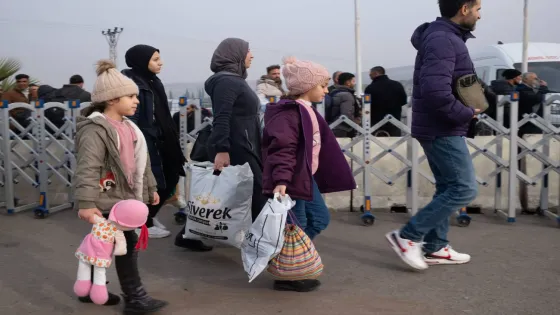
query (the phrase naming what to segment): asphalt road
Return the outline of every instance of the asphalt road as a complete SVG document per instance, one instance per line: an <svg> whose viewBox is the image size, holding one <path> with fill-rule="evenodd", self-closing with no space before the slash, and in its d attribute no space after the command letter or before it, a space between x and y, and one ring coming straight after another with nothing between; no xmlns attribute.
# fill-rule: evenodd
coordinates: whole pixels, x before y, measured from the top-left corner
<svg viewBox="0 0 560 315"><path fill-rule="evenodd" d="M238 249L218 248L209 253L192 253L173 246L172 239L151 240L147 252L141 254L141 269L145 286L156 297L168 300L171 305L159 314L228 315L293 314L366 314L389 315L398 314L447 315L451 314L534 315L560 314L560 309L556 304L560 290L560 231L549 219L521 216L516 224L510 225L491 214L474 216L471 226L467 228L452 227L450 238L457 249L473 255L472 263L460 266L435 266L424 272L411 272L400 263L384 238L386 232L396 228L406 221L407 215L380 213L373 227L361 227L358 213L339 212L333 214L331 226L325 233L317 238L316 245L326 266L320 290L310 293L275 292L271 290L271 278L264 273L251 284L244 273ZM30 212L10 216L0 215L0 315L120 314L120 307L105 307L80 304L71 293L77 266L73 253L88 229L87 224L80 222L73 211L65 211L41 220L34 219ZM172 223L172 209L168 207L161 212L161 220L175 232L180 228ZM112 291L119 292L114 268L108 274Z"/></svg>

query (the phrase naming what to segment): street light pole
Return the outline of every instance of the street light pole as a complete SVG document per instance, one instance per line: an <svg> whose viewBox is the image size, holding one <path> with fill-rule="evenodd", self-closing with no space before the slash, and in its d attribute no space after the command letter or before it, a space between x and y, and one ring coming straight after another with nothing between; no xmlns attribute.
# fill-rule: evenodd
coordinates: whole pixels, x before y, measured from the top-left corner
<svg viewBox="0 0 560 315"><path fill-rule="evenodd" d="M123 32L123 28L116 27L113 29L107 29L106 31L102 31L102 36L103 34L106 38L109 45L109 57L113 62L116 66L117 62L117 46L120 34Z"/></svg>
<svg viewBox="0 0 560 315"><path fill-rule="evenodd" d="M529 40L528 21L528 4L529 0L524 0L524 10L523 15L524 13L523 22L523 48L522 57L522 72L524 73L528 72L528 44Z"/></svg>
<svg viewBox="0 0 560 315"><path fill-rule="evenodd" d="M356 67L357 85L356 92L359 98L362 94L362 77L361 54L360 31L360 27L359 4L359 0L354 0L355 6L355 49Z"/></svg>

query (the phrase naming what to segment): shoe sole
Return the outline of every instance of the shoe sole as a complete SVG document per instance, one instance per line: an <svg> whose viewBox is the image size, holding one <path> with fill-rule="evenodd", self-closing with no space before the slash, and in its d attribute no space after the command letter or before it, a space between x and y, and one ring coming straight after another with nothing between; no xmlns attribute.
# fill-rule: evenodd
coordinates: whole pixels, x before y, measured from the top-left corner
<svg viewBox="0 0 560 315"><path fill-rule="evenodd" d="M470 259L466 261L456 261L444 259L425 259L425 262L429 265L458 265L465 264L471 261L470 260Z"/></svg>
<svg viewBox="0 0 560 315"><path fill-rule="evenodd" d="M422 271L428 269L428 266L424 267L426 268L419 267L412 263L407 259L405 257L402 253L399 246L393 242L392 238L392 234L394 233L389 233L385 235L385 236L387 240L395 252L401 260L402 261L409 267L416 271Z"/></svg>
<svg viewBox="0 0 560 315"><path fill-rule="evenodd" d="M174 245L177 247L181 248L194 252L208 252L213 250L213 247L203 248L191 247L182 245L182 244L176 242Z"/></svg>
<svg viewBox="0 0 560 315"><path fill-rule="evenodd" d="M168 306L169 304L170 303L166 302L164 304L156 308L151 309L147 310L124 310L123 313L125 315L137 315L154 313L159 311L164 308Z"/></svg>
<svg viewBox="0 0 560 315"><path fill-rule="evenodd" d="M293 287L283 286L276 286L276 285L272 288L276 291L293 292L300 292L300 293L316 291L320 286L321 285L318 285L314 287L302 289L294 289Z"/></svg>
<svg viewBox="0 0 560 315"><path fill-rule="evenodd" d="M149 234L149 238L152 239L157 239L166 238L170 236L171 235L170 231L168 234L159 234L155 235L153 234Z"/></svg>

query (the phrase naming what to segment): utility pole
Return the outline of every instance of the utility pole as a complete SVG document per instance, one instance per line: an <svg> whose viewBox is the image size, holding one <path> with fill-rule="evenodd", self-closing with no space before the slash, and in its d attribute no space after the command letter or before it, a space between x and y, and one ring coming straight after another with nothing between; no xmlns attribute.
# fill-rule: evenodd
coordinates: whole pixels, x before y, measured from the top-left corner
<svg viewBox="0 0 560 315"><path fill-rule="evenodd" d="M529 0L524 0L523 23L523 43L522 48L523 46L522 57L522 72L524 73L528 72L528 51L529 37L528 22L529 16L528 18L529 12Z"/></svg>
<svg viewBox="0 0 560 315"><path fill-rule="evenodd" d="M116 66L117 62L117 45L120 34L123 32L123 28L116 27L113 29L108 29L104 31L102 31L102 35L104 35L109 45L109 57L113 62Z"/></svg>
<svg viewBox="0 0 560 315"><path fill-rule="evenodd" d="M362 72L361 59L360 24L359 0L354 0L355 14L355 48L356 68L357 86L356 93L359 98L363 97L362 96Z"/></svg>

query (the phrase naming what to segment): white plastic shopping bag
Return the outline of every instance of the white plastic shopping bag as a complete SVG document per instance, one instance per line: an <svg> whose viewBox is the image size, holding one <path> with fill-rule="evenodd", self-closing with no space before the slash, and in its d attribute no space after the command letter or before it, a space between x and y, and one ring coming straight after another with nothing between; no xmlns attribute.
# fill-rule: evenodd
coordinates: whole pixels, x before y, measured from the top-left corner
<svg viewBox="0 0 560 315"><path fill-rule="evenodd" d="M179 179L177 196L177 200L175 204L176 207L180 209L182 209L186 207L185 187L185 183L186 181L185 177L180 177Z"/></svg>
<svg viewBox="0 0 560 315"><path fill-rule="evenodd" d="M288 195L282 196L276 194L273 199L269 199L265 206L251 227L241 247L242 259L245 270L249 278L250 283L267 268L269 261L280 253L284 244L284 232L288 211L296 204Z"/></svg>
<svg viewBox="0 0 560 315"><path fill-rule="evenodd" d="M253 174L248 163L242 165L225 167L218 175L214 174L213 164L204 163L191 166L191 182L186 210L187 214L187 221L183 237L190 239L209 239L240 248L245 236L251 225L251 207L253 187Z"/></svg>

